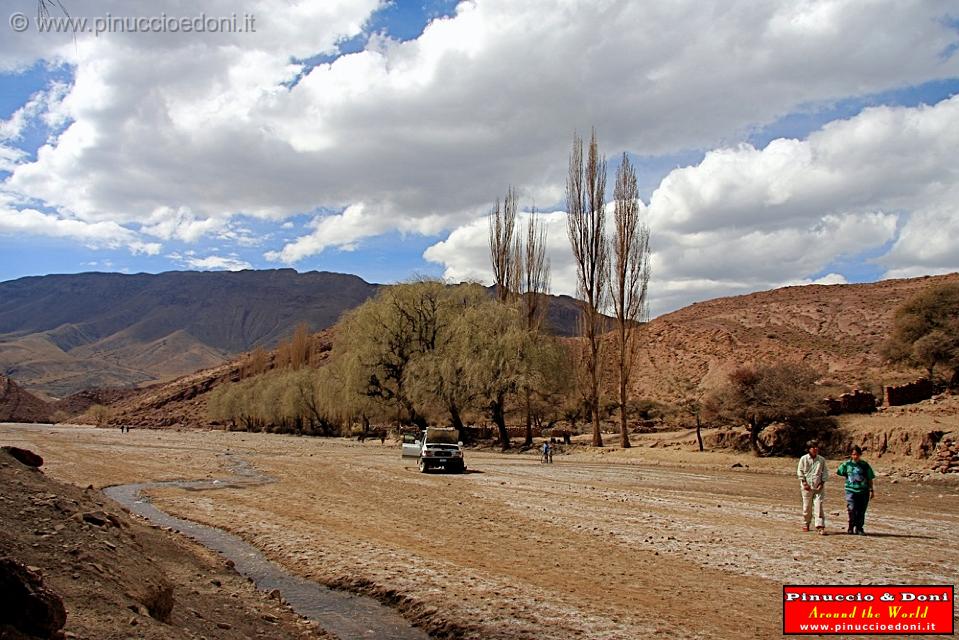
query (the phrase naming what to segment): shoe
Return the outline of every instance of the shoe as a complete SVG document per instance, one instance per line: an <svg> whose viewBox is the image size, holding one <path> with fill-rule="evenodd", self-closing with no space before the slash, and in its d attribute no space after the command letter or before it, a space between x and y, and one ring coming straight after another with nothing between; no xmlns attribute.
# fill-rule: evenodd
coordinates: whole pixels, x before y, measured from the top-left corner
<svg viewBox="0 0 959 640"><path fill-rule="evenodd" d="M856 530L856 534L859 535L865 536L866 535L865 531L861 528L859 528Z"/></svg>
<svg viewBox="0 0 959 640"><path fill-rule="evenodd" d="M820 535L824 536L826 535L826 531L824 527L817 527L817 533Z"/></svg>
<svg viewBox="0 0 959 640"><path fill-rule="evenodd" d="M853 527L849 527L846 532L848 535L852 535L856 532L855 531Z"/></svg>
<svg viewBox="0 0 959 640"><path fill-rule="evenodd" d="M805 532L809 532L810 529L808 525L804 525L802 528L802 531Z"/></svg>

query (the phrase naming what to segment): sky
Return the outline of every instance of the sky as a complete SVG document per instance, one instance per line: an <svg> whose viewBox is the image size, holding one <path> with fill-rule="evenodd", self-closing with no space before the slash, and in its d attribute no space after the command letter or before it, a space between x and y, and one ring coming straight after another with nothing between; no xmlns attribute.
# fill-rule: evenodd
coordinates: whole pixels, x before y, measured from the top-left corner
<svg viewBox="0 0 959 640"><path fill-rule="evenodd" d="M656 316L695 301L795 284L860 282L959 271L959 7L952 1L922 0L701 0L550 2L329 0L159 0L135 4L118 0L66 0L49 15L87 20L84 31L56 33L37 24L37 0L5 2L0 43L0 281L52 273L285 268L353 273L371 282L392 283L422 275L490 283L486 216L494 201L515 186L524 225L533 206L547 224L553 293L574 294L575 272L566 232L564 191L571 139L594 130L613 174L624 152L635 165L652 246L651 315Z"/></svg>

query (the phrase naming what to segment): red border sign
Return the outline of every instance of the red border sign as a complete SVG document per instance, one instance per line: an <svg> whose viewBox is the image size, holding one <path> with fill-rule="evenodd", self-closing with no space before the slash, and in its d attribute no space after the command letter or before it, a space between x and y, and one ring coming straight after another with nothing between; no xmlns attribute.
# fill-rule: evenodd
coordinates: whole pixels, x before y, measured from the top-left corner
<svg viewBox="0 0 959 640"><path fill-rule="evenodd" d="M954 633L955 606L953 585L871 585L855 586L784 585L783 590L783 635L827 635L831 634L880 635L950 635Z"/></svg>

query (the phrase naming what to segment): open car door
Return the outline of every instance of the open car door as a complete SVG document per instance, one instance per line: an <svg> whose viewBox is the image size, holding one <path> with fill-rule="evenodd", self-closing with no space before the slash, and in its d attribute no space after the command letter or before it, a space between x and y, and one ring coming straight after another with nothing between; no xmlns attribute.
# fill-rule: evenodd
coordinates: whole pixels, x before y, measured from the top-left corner
<svg viewBox="0 0 959 640"><path fill-rule="evenodd" d="M420 458L422 440L420 435L411 433L402 434L402 458Z"/></svg>

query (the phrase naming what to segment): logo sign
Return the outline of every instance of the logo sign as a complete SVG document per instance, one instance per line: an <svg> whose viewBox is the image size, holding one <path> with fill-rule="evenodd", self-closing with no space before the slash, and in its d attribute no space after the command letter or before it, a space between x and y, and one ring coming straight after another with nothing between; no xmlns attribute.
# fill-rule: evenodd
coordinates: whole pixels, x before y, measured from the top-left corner
<svg viewBox="0 0 959 640"><path fill-rule="evenodd" d="M849 586L785 585L783 589L783 633L787 635L839 634L846 635L950 635L954 633L954 585L887 585Z"/></svg>

